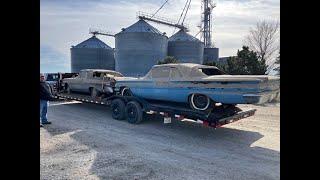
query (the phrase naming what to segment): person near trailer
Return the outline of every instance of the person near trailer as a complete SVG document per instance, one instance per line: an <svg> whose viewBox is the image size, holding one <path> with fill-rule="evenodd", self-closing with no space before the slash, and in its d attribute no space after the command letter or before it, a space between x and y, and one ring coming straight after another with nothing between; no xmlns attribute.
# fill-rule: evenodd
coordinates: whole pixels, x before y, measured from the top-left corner
<svg viewBox="0 0 320 180"><path fill-rule="evenodd" d="M44 124L51 124L51 123L47 118L47 114L48 102L53 100L55 99L51 91L51 89L49 85L45 80L45 78L44 74L40 74L40 127L43 127Z"/></svg>

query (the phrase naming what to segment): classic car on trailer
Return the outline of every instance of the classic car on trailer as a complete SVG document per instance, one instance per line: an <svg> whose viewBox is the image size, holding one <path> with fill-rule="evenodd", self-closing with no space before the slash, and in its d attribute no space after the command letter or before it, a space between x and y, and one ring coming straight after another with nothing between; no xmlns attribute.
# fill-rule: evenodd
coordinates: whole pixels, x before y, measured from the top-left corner
<svg viewBox="0 0 320 180"><path fill-rule="evenodd" d="M187 119L188 122L192 121L193 122L202 124L206 126L217 128L229 123L251 116L253 116L256 110L251 108L240 109L238 106L228 106L218 105L214 108L207 111L200 111L196 109L191 109L187 103L178 103L167 101L158 101L136 96L130 92L130 88L126 86L120 89L115 87L117 83L121 84L125 80L133 80L138 78L123 77L120 73L112 71L87 69L81 71L79 76L75 78L63 79L65 85L62 87L67 87L68 92L60 92L57 94L57 98L68 99L89 103L99 104L101 105L110 106L112 111L112 117L118 120L122 120L126 119L129 123L138 124L148 117L152 115L155 117L163 117L164 123L171 123L171 119L176 120L183 120ZM108 96L98 96L102 98L98 98L97 94L92 95L93 90L98 91L103 93L107 93ZM81 90L75 86L81 86ZM170 76L174 74L169 71ZM84 94L78 92L84 92L88 92ZM91 95L87 94L91 91ZM152 71L153 75L156 73ZM216 68L215 70L219 72Z"/></svg>
<svg viewBox="0 0 320 180"><path fill-rule="evenodd" d="M110 70L98 69L83 69L85 70L81 70L78 76L73 78L67 78L63 79L63 85L66 91L69 95L71 91L75 92L90 93L92 98L95 98L102 95L108 95L106 96L112 95L114 91L113 90L115 81L114 78L117 77L122 77L124 76L120 73L115 71Z"/></svg>
<svg viewBox="0 0 320 180"><path fill-rule="evenodd" d="M115 89L123 96L135 95L134 96L146 99L167 101L183 103L189 103L192 109L204 111L214 107L219 103L225 105L248 104L260 104L272 101L276 98L280 92L280 77L261 75L228 75L224 73L216 67L190 63L181 63L177 64L172 64L156 65L143 77L139 78L123 77L114 79L116 79Z"/></svg>

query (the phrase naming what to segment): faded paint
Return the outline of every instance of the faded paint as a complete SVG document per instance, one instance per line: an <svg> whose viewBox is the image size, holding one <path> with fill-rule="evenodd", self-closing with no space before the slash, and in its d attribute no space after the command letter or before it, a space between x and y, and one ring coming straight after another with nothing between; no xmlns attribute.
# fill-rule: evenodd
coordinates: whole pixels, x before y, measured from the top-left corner
<svg viewBox="0 0 320 180"><path fill-rule="evenodd" d="M262 103L266 101L271 101L275 95L280 91L280 78L270 76L266 76L218 75L209 76L199 71L199 68L209 68L217 70L219 69L215 67L189 63L184 63L180 64L175 64L155 65L148 73L145 77L139 78L116 78L116 88L125 87L123 86L129 87L133 94L137 96L149 99L165 100L179 102L188 102L188 98L191 94L196 93L204 94L208 96L213 100L217 102L228 104ZM166 77L154 78L154 75L159 76L163 75ZM173 73L175 77L172 77L172 72L176 70L180 73ZM160 67L164 74L158 72Z"/></svg>
<svg viewBox="0 0 320 180"><path fill-rule="evenodd" d="M78 76L74 78L67 78L63 79L63 83L68 85L72 91L84 92L88 93L90 92L90 88L95 88L98 92L107 93L113 93L113 86L114 78L116 77L120 77L124 76L122 74L115 71L110 70L96 69L85 69L80 71L79 76ZM94 77L94 73L100 73L100 77Z"/></svg>

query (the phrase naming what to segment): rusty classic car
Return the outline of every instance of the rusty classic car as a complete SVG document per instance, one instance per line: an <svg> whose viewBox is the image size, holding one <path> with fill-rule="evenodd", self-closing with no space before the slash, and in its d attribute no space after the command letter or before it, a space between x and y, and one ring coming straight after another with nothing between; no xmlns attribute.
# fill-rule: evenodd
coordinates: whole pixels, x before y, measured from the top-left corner
<svg viewBox="0 0 320 180"><path fill-rule="evenodd" d="M124 76L120 73L115 71L110 70L98 69L85 69L81 70L78 76L73 78L67 78L63 79L63 84L67 93L70 93L71 91L76 92L86 93L90 93L92 98L95 98L102 95L112 95L113 93L113 89L115 82L114 78L117 77L122 77Z"/></svg>
<svg viewBox="0 0 320 180"><path fill-rule="evenodd" d="M227 75L216 67L190 63L181 63L179 64L173 64L155 65L144 77L138 78L128 78L124 77L120 78L116 78L116 90L122 95L127 96L132 95L146 99L168 101L189 104L192 109L204 111L209 108L213 108L218 104L222 105L251 104L260 104L272 101L279 95L280 89L280 77L261 75Z"/></svg>

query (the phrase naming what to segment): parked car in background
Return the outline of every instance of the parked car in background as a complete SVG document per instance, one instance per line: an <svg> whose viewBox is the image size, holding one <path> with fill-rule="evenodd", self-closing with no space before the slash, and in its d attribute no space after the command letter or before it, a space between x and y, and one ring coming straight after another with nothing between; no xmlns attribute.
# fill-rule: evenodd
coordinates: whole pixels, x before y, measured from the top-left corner
<svg viewBox="0 0 320 180"><path fill-rule="evenodd" d="M225 105L248 104L260 104L272 101L276 98L280 91L280 77L261 75L227 75L216 67L190 63L180 63L178 64L173 64L155 65L143 78L116 78L116 88L120 94L125 96L132 95L146 99L166 101L185 103L189 103L192 109L201 110L206 110L210 108L214 108L218 103Z"/></svg>
<svg viewBox="0 0 320 180"><path fill-rule="evenodd" d="M92 98L95 98L99 96L104 95L108 96L112 94L113 94L113 90L115 82L114 78L117 77L122 77L124 76L120 73L115 71L110 70L98 69L83 69L85 70L81 70L78 76L73 78L67 78L63 79L63 85L67 93L70 93L71 91L76 92L86 93L90 93Z"/></svg>

